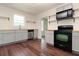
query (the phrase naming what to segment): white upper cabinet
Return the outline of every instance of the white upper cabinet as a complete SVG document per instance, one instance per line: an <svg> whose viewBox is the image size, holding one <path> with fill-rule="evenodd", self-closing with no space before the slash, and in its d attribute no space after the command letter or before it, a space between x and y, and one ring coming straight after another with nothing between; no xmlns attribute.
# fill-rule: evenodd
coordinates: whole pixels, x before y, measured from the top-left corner
<svg viewBox="0 0 79 59"><path fill-rule="evenodd" d="M36 29L37 28L36 24L37 26L37 21L33 20L32 21L30 20L31 21L26 21L27 25L26 23L27 29Z"/></svg>
<svg viewBox="0 0 79 59"><path fill-rule="evenodd" d="M55 10L58 12L68 9L73 8L73 5L71 4L66 4L62 5Z"/></svg>
<svg viewBox="0 0 79 59"><path fill-rule="evenodd" d="M75 9L79 9L79 3L73 3L73 8Z"/></svg>
<svg viewBox="0 0 79 59"><path fill-rule="evenodd" d="M75 9L74 13L74 17L79 17L79 3L74 3L73 6L74 11Z"/></svg>
<svg viewBox="0 0 79 59"><path fill-rule="evenodd" d="M49 23L48 26L48 30L57 30L57 25L56 20L55 22Z"/></svg>
<svg viewBox="0 0 79 59"><path fill-rule="evenodd" d="M56 16L51 16L48 20L48 30L57 30L57 25Z"/></svg>
<svg viewBox="0 0 79 59"><path fill-rule="evenodd" d="M78 28L79 24L79 18L75 18L74 29L72 30L79 31L79 26Z"/></svg>
<svg viewBox="0 0 79 59"><path fill-rule="evenodd" d="M63 10L65 10L73 8L73 5L69 3L70 4L68 4L64 6L63 5Z"/></svg>

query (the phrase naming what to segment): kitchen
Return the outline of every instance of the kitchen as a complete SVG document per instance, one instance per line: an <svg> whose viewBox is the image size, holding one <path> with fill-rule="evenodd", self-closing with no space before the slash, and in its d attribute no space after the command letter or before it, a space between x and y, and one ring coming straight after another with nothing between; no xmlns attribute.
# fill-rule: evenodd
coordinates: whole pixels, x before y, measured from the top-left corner
<svg viewBox="0 0 79 59"><path fill-rule="evenodd" d="M37 52L40 52L40 51L37 51L37 50L40 50L41 49L41 45L43 40L44 40L44 44L46 44L47 45L48 44L48 45L51 45L53 47L55 42L55 39L54 39L55 37L54 38L55 34L54 33L55 30L59 30L59 28L57 27L65 25L67 26L67 25L72 25L73 28L72 28L72 36L69 36L72 37L72 42L71 42L71 45L72 47L71 47L72 53L74 53L75 55L79 55L78 53L79 52L78 42L79 42L78 38L79 38L79 35L78 35L79 34L78 31L79 31L78 25L79 25L79 21L78 18L79 18L79 7L78 6L79 6L79 4L76 4L76 3L68 3L66 4L66 3L56 3L54 4L54 3L47 3L47 4L44 4L44 3L42 4L42 3L40 4L39 2L38 4L32 4L32 3L29 3L29 4L26 3L26 4L21 3L21 4L14 3L14 4L9 4L9 3L7 4L7 3L2 3L0 4L0 23L1 25L0 25L0 45L2 47L2 46L6 46L6 45L8 46L8 45L11 45L13 44L16 45L18 47L16 44L17 44L19 43L19 44L24 44L24 47L26 47L26 46L28 47L29 46L30 49L32 50L33 49L34 53L36 53L35 55L37 54L37 55L41 55L38 53ZM57 19L58 17L57 17L57 14L55 13L60 12L60 11L67 10L67 12L66 13L68 13L69 12L69 14L71 14L71 16L70 17L72 17L72 18L69 18L66 20L67 19L59 20L59 19ZM48 54L51 55L51 53L48 51L48 53L44 53L44 55L48 55ZM38 41L41 41L40 47L39 45L37 45L39 42L37 43L37 39ZM28 52L28 54L25 53L26 55L30 55L30 52ZM58 55L64 55L64 53L61 54L58 54ZM52 53L53 56L56 52L54 52L54 54ZM34 51L35 48L37 52ZM11 49L14 47L13 45ZM67 38L66 36L63 36ZM28 42L28 39L30 42ZM26 43L23 43L23 42L26 42ZM29 49L26 50L29 51ZM21 7L19 7L20 5ZM46 6L48 6L47 8ZM36 9L34 9L35 7ZM34 10L32 11L32 9ZM70 10L70 12L68 10ZM60 39L62 39L61 37ZM20 43L21 41L22 43ZM32 43L31 45L30 43ZM20 53L19 51L18 53ZM71 53L70 51L69 53ZM13 55L17 53L15 53ZM31 55L33 55L32 53ZM66 56L67 54L65 54ZM49 8L50 5L50 8ZM34 42L31 42L34 41ZM34 48L31 48L34 47ZM9 49L9 48L6 48ZM59 49L62 50L62 49ZM55 7L55 6L57 6ZM41 7L39 8L39 7ZM27 10L27 9L29 9ZM39 9L37 10L37 9ZM43 22L45 22L43 23ZM35 47L35 46L37 46ZM52 51L54 51L52 50ZM42 52L44 52L42 51ZM59 53L57 52L57 53ZM25 6L25 7L24 6ZM26 6L27 6L27 7ZM26 7L26 8L25 8ZM29 7L30 7L30 8ZM61 14L60 14L61 15ZM56 17L57 17L57 18ZM67 17L66 17L67 18ZM60 36L60 35L59 35ZM28 43L28 44L27 43ZM27 45L26 44L27 44ZM27 46L28 45L28 46ZM33 45L33 46L32 45ZM10 46L11 47L11 46ZM32 46L32 47L31 47ZM69 46L70 47L70 46ZM2 48L1 49L2 49ZM16 49L15 49L16 50ZM17 49L18 50L18 49ZM2 50L1 51L2 51ZM11 50L12 51L12 50ZM57 50L58 51L58 50ZM41 54L42 55L42 54ZM69 55L70 55L70 54Z"/></svg>

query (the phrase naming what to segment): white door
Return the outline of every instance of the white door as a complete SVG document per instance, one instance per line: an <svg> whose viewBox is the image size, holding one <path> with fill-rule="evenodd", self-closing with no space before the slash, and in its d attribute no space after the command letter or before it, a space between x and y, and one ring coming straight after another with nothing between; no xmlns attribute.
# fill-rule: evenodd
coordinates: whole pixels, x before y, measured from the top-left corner
<svg viewBox="0 0 79 59"><path fill-rule="evenodd" d="M43 18L41 21L41 26L42 38L45 39L45 31L47 31L48 27L48 19L47 18Z"/></svg>

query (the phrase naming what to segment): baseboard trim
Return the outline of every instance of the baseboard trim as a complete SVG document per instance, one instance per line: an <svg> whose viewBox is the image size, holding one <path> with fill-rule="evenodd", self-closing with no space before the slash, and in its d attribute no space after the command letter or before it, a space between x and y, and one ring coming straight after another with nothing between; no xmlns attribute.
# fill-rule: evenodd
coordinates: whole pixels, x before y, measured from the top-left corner
<svg viewBox="0 0 79 59"><path fill-rule="evenodd" d="M23 39L23 40L11 42L9 43L0 44L0 47L3 46L14 44L17 43L15 44L23 42L30 40L28 39ZM35 40L39 40L40 42L40 39L36 39L34 38L33 41L35 39Z"/></svg>
<svg viewBox="0 0 79 59"><path fill-rule="evenodd" d="M79 56L79 52L77 51L72 50L72 53L76 55L77 56Z"/></svg>
<svg viewBox="0 0 79 59"><path fill-rule="evenodd" d="M53 47L55 46L49 43L47 43L47 46Z"/></svg>
<svg viewBox="0 0 79 59"><path fill-rule="evenodd" d="M28 40L29 39L23 39L25 40L16 41L8 43L0 44L0 47L3 46L9 45L17 43L24 42Z"/></svg>
<svg viewBox="0 0 79 59"><path fill-rule="evenodd" d="M72 50L72 54L75 56L79 56L79 52L77 51ZM47 46L52 47L53 47L55 46L49 43L47 43Z"/></svg>

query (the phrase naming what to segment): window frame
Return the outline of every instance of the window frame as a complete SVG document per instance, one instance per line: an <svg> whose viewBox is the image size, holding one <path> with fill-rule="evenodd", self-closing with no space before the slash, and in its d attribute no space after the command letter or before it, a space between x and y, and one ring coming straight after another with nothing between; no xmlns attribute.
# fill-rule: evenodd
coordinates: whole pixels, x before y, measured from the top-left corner
<svg viewBox="0 0 79 59"><path fill-rule="evenodd" d="M25 17L21 15L15 14L13 18L14 24L14 26L25 26Z"/></svg>

